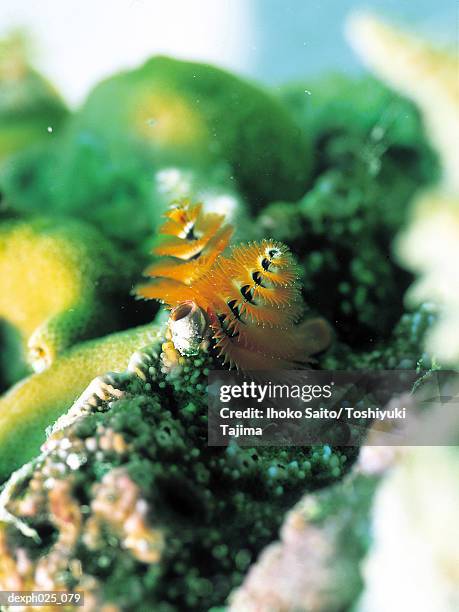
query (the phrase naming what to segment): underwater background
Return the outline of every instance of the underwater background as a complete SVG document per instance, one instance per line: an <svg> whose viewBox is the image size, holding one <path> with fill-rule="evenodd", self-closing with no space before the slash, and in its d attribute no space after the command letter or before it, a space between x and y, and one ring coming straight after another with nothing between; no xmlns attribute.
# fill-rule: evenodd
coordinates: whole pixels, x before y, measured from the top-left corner
<svg viewBox="0 0 459 612"><path fill-rule="evenodd" d="M459 362L459 90L452 4L369 2L364 12L355 2L169 2L60 3L49 0L32 9L29 2L2 3L0 13L0 325L0 590L84 590L86 610L120 610L274 612L361 612L457 610L459 603L459 537L455 526L459 502L458 428L452 427L444 446L380 447L368 436L361 448L328 444L296 447L212 447L207 444L207 379L209 371L262 363L280 370L299 364L321 370L408 370L425 380L440 370L457 370ZM442 419L442 404L425 414L425 426ZM180 327L177 312L185 313L188 325ZM421 407L410 397L411 409L421 415Z"/></svg>
<svg viewBox="0 0 459 612"><path fill-rule="evenodd" d="M406 2L394 0L343 0L336 2L321 0L289 0L285 2L278 0L201 0L191 3L184 0L111 0L108 10L105 1L77 0L44 0L38 4L25 0L3 0L0 7L0 34L19 28L25 28L31 37L35 65L58 86L70 104L79 105L96 82L117 70L135 66L154 53L169 54L179 58L210 62L274 86L331 70L353 73L362 72L362 65L345 40L343 24L350 12L357 9L373 10L441 43L454 47L457 37L454 15L454 4L451 0Z"/></svg>

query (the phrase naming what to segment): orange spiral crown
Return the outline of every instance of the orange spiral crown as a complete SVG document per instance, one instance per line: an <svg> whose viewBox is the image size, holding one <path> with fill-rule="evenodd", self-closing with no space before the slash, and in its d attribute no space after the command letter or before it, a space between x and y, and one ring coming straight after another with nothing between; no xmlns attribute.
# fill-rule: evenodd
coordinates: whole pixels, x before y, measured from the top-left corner
<svg viewBox="0 0 459 612"><path fill-rule="evenodd" d="M183 200L166 213L167 220L159 229L161 236L153 251L160 258L146 269L145 274L153 278L150 283L137 288L137 294L143 298L160 300L171 309L187 301L193 302L206 313L213 342L224 363L244 370L305 367L311 355L325 348L330 343L330 329L323 319L311 319L297 326L305 310L300 288L298 267L287 245L269 239L231 247L227 255L223 255L233 233L232 227L224 224L224 215L203 212L202 205Z"/></svg>

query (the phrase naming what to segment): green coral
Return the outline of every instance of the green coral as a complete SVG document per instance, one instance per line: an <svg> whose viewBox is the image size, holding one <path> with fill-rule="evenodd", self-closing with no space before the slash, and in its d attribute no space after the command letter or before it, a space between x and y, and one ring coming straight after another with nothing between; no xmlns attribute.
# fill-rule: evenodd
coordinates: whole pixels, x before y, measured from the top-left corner
<svg viewBox="0 0 459 612"><path fill-rule="evenodd" d="M335 369L404 370L428 371L439 367L435 356L426 351L424 347L426 337L433 327L437 319L435 311L431 304L423 304L411 312L404 313L393 329L389 337L374 343L373 348L361 351L353 351L351 347L344 343L337 342L330 351L323 359L321 365L326 369Z"/></svg>
<svg viewBox="0 0 459 612"><path fill-rule="evenodd" d="M114 238L124 245L137 252L142 241L149 237L157 224L162 211L154 190L154 168L151 160L142 147L130 147L113 150L99 137L87 131L75 131L68 128L55 136L53 144L40 144L32 146L9 158L4 164L0 174L0 189L3 193L7 210L24 215L44 210L48 214L75 216L94 225L107 236Z"/></svg>
<svg viewBox="0 0 459 612"><path fill-rule="evenodd" d="M96 545L89 546L86 523L75 525L82 532L73 549L67 551L66 565L71 568L71 558L80 560L82 573L97 580L102 602L117 602L122 610L203 610L223 602L231 589L239 584L248 566L276 533L284 513L304 492L332 482L344 473L355 455L355 449L333 449L329 447L241 448L235 442L227 447L210 447L207 443L207 412L206 389L208 368L215 367L210 357L204 354L184 360L186 366L164 373L156 348L151 354L145 382L140 377L120 378L122 397L104 401L90 410L87 404L80 404L80 412L73 407L66 420L60 422L44 447L44 452L28 468L44 479L51 476L55 484L63 480L69 484L77 504L92 507L86 522L96 511L92 500L96 483L103 483L122 469L141 492L141 497L148 508L149 528L159 530L164 538L164 547L159 561L147 564L125 550L110 524L100 532ZM35 559L46 562L47 549L24 539L11 523L4 527L11 552L17 546L35 549ZM22 520L17 500L42 493L48 495L45 484L28 489L26 482L18 488L19 493L4 508ZM63 576L51 576L61 588L78 587L80 580L69 571ZM43 539L50 540L37 518L26 522ZM54 533L60 529L51 511L39 520L52 524Z"/></svg>
<svg viewBox="0 0 459 612"><path fill-rule="evenodd" d="M145 239L150 237L170 199L161 192L161 170L171 168L194 174L206 192L214 185L217 191L236 195L245 194L253 210L274 197L296 198L304 193L309 175L311 152L307 136L301 134L285 107L269 93L228 73L210 66L157 57L135 70L117 75L98 85L90 94L82 109L74 115L60 134L53 135L53 142L29 148L7 160L0 174L0 187L10 208L23 214L41 209L51 213L75 215L93 223L107 235L115 237L138 252Z"/></svg>
<svg viewBox="0 0 459 612"><path fill-rule="evenodd" d="M0 318L18 332L27 361L37 370L49 366L60 353L79 341L120 327L120 305L126 300L135 268L131 261L126 262L111 243L100 233L90 226L76 220L64 220L45 218L37 218L26 221L10 221L0 224Z"/></svg>
<svg viewBox="0 0 459 612"><path fill-rule="evenodd" d="M131 126L131 135L135 142L139 139L147 144L161 164L210 165L223 161L228 164L243 192L251 194L253 205L277 197L295 198L304 192L310 161L310 152L307 136L301 137L294 123L282 105L268 92L229 73L209 65L180 61L165 57L153 57L138 69L115 76L98 85L88 98L78 119L79 124L99 130L112 140L117 138L113 126ZM119 100L118 104L108 104L115 97Z"/></svg>
<svg viewBox="0 0 459 612"><path fill-rule="evenodd" d="M34 456L45 439L45 429L57 419L84 389L92 379L109 371L123 371L127 366L132 353L153 341L158 334L158 325L147 325L112 334L99 339L91 340L76 345L66 351L48 368L21 381L0 398L0 480L7 478L12 471Z"/></svg>
<svg viewBox="0 0 459 612"><path fill-rule="evenodd" d="M410 199L420 185L429 183L436 174L436 163L425 142L417 113L411 105L372 80L367 81L336 79L325 84L332 90L321 92L319 83L311 96L304 95L304 88L290 91L286 97L297 114L302 113L304 130L309 130L316 120L316 166L312 187L296 205L280 202L272 203L261 212L255 224L258 234L285 241L300 258L306 300L335 326L339 339L346 341L355 349L364 348L383 337L389 338L392 329L403 313L402 297L410 281L410 276L398 266L391 254L392 240L407 218ZM338 103L343 113L335 112ZM314 105L314 94L319 101Z"/></svg>
<svg viewBox="0 0 459 612"><path fill-rule="evenodd" d="M280 97L287 105L304 131L308 132L316 144L333 134L346 134L355 138L366 138L369 145L385 147L389 139L391 148L397 148L400 155L403 151L411 158L413 146L428 151L430 148L422 130L419 130L420 118L419 113L413 104L399 95L372 76L352 77L337 73L331 73L311 80L307 83L285 85L280 91ZM439 171L426 162L432 160L428 158L421 158L422 170L428 174Z"/></svg>

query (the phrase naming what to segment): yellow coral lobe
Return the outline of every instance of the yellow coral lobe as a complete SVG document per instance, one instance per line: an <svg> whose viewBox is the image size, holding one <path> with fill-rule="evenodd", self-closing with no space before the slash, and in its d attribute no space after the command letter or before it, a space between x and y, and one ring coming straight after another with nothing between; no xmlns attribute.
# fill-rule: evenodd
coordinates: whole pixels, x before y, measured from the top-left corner
<svg viewBox="0 0 459 612"><path fill-rule="evenodd" d="M78 277L74 259L64 241L54 236L38 233L29 224L21 223L0 231L0 316L21 330L22 334L27 337L47 318L72 306L78 301L81 291L82 279Z"/></svg>
<svg viewBox="0 0 459 612"><path fill-rule="evenodd" d="M111 371L123 372L126 368L133 352L157 341L161 331L158 326L150 324L82 343L65 352L45 371L33 375L21 381L0 398L0 481L12 471L27 461L37 453L40 445L45 439L45 428L56 420L81 394L93 378Z"/></svg>
<svg viewBox="0 0 459 612"><path fill-rule="evenodd" d="M18 33L13 33L5 40L0 40L0 83L4 83L10 81L18 81L24 78L30 70L27 64L26 42L23 37Z"/></svg>
<svg viewBox="0 0 459 612"><path fill-rule="evenodd" d="M161 229L168 234L168 257L160 259L149 267L145 273L154 277L152 282L136 289L139 296L160 300L172 308L187 302L206 314L214 348L224 364L245 370L301 367L308 363L310 355L326 348L331 340L330 328L320 319L306 322L299 326L295 325L305 312L298 279L298 267L287 245L271 240L232 247L227 256L223 254L231 235L231 229L223 225L224 218L220 215L202 213L202 207L183 201L167 214L168 219ZM165 253L162 240L160 249L154 249L157 256Z"/></svg>
<svg viewBox="0 0 459 612"><path fill-rule="evenodd" d="M94 228L75 220L59 220L43 217L30 220L5 222L0 229L0 318L17 330L29 363L37 372L49 366L57 355L76 342L113 329L116 325L116 310L106 298L117 291L124 292L129 281L127 272L117 273L121 258L112 245Z"/></svg>

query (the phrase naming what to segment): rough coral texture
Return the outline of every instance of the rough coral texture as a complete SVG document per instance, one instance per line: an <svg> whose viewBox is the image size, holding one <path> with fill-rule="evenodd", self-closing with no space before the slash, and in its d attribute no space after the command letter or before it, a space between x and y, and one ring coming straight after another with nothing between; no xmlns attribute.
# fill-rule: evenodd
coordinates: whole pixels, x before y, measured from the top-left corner
<svg viewBox="0 0 459 612"><path fill-rule="evenodd" d="M403 295L410 282L410 275L402 269L391 253L393 239L408 217L408 202L421 185L429 185L437 175L436 161L426 142L417 113L413 106L372 79L331 79L308 84L314 95L304 95L304 87L289 87L282 93L305 130L316 130L316 165L314 169L312 186L296 204L288 202L274 202L262 210L254 225L256 237L270 236L287 244L299 259L306 302L310 304L333 325L340 340L350 345L353 352L368 349L377 341L390 336L392 329L404 312Z"/></svg>
<svg viewBox="0 0 459 612"><path fill-rule="evenodd" d="M368 548L369 540L370 509L378 479L361 475L356 472L341 483L315 494L309 494L288 514L280 531L280 540L268 546L249 571L242 586L231 595L229 611L234 612L287 612L293 610L313 612L338 612L349 607L360 592L363 584L359 568L359 564Z"/></svg>
<svg viewBox="0 0 459 612"><path fill-rule="evenodd" d="M395 446L376 446L374 432L369 431L351 472L342 481L322 490L307 494L286 517L280 532L280 540L268 546L249 570L241 587L231 594L229 609L233 612L289 612L293 610L313 612L337 612L355 607L359 612L404 610L416 600L416 608L427 612L435 609L454 610L457 605L457 539L451 532L458 500L457 488L451 485L457 475L457 452L456 448ZM427 384L423 393L392 398L386 408L409 405L411 411L416 412L421 426L429 435L444 416L445 408L441 403L431 403L427 410L423 398L432 396L433 389ZM448 435L443 437L444 443L456 444L459 431L457 418L449 420ZM438 502L439 496L447 498L449 503L442 505L441 518L432 509ZM435 485L424 476L431 470L435 473ZM433 485L438 495L430 495Z"/></svg>
<svg viewBox="0 0 459 612"><path fill-rule="evenodd" d="M235 442L226 448L207 446L206 388L208 368L216 366L206 352L186 359L171 369L165 366L155 347L145 365L139 366L142 377L132 371L123 378L114 374L113 385L119 383L120 395L92 404L86 401L55 429L42 448L42 453L6 487L2 502L4 524L2 530L3 557L9 569L0 579L3 589L13 575L16 584L48 585L52 588L88 588L89 609L100 609L102 602L118 610L203 610L222 603L231 589L238 585L251 561L272 538L285 512L299 497L303 491L330 483L340 477L352 462L354 451L327 447L299 448L240 448ZM34 529L36 538L26 536Z"/></svg>
<svg viewBox="0 0 459 612"><path fill-rule="evenodd" d="M435 355L425 349L426 339L432 331L437 320L436 309L427 303L410 312L405 312L395 326L387 339L375 342L374 347L364 351L354 353L350 352L347 344L337 342L331 351L325 357L322 364L325 369L340 369L403 370L410 370L429 371L433 369L438 369L440 365Z"/></svg>

